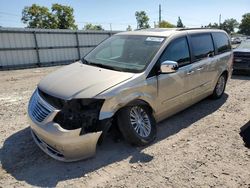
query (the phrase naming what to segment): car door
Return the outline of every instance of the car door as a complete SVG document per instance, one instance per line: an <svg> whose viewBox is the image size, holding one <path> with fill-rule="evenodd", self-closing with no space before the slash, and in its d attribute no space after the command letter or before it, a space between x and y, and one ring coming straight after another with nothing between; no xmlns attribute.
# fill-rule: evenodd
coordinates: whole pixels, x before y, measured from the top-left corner
<svg viewBox="0 0 250 188"><path fill-rule="evenodd" d="M189 45L186 36L184 36L173 40L166 48L160 58L158 63L160 64L165 61L173 61L178 62L179 68L176 72L172 73L165 74L161 73L158 76L158 104L159 120L162 117L166 117L175 113L183 109L192 103L192 93L194 88L198 87L198 82L193 82L197 77L198 79L197 72L193 70L193 64L191 64Z"/></svg>
<svg viewBox="0 0 250 188"><path fill-rule="evenodd" d="M191 44L192 50L192 54L193 64L192 69L196 76L193 77L193 80L189 80L192 82L196 82L198 86L198 87L193 90L193 95L194 101L197 96L201 96L209 90L212 86L213 76L214 78L212 69L216 62L216 57L214 56L215 52L211 34L209 33L203 33L201 34L194 34L190 35L189 39Z"/></svg>

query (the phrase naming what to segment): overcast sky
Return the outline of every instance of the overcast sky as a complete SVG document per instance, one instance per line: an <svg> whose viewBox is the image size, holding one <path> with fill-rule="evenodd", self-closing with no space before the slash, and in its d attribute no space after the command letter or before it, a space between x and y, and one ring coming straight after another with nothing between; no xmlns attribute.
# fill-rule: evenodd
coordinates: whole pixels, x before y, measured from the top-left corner
<svg viewBox="0 0 250 188"><path fill-rule="evenodd" d="M222 16L222 22L228 18L234 18L240 21L243 14L250 13L250 0L173 0L101 0L49 0L0 0L0 25L6 27L26 27L21 21L21 15L22 9L26 6L30 6L34 3L44 6L49 7L54 3L57 3L70 6L74 8L75 19L79 29L82 29L85 24L88 23L101 24L106 29L110 29L110 22L111 24L112 30L125 30L129 24L134 30L136 27L135 11L145 10L150 18L149 24L153 27L154 23L158 21L159 14L158 13L158 7L160 3L162 7L162 19L170 22L176 24L178 16L180 16L185 26L190 27L198 27L209 24L209 22L218 22L220 13Z"/></svg>

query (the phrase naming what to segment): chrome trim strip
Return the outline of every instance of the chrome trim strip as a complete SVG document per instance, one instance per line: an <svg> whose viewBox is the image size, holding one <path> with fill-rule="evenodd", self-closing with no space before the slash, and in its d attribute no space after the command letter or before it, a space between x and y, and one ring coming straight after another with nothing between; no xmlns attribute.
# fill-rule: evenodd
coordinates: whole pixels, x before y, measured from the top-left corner
<svg viewBox="0 0 250 188"><path fill-rule="evenodd" d="M31 129L31 134L33 138L33 139L37 145L38 145L40 149L53 158L58 160L63 161L65 160L64 155L55 149L50 146L40 138L39 137L31 128L30 131Z"/></svg>
<svg viewBox="0 0 250 188"><path fill-rule="evenodd" d="M49 120L52 121L56 114L59 110L55 108L48 103L39 95L38 90L39 89L36 89L31 98L29 102L28 109L28 113L33 122L38 123L36 124L41 124L45 121ZM51 116L52 114L52 118Z"/></svg>

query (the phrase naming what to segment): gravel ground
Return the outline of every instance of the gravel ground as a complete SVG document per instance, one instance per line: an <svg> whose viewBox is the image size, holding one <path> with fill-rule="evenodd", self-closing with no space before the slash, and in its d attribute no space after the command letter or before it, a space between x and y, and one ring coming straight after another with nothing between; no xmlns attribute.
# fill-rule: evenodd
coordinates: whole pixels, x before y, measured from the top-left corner
<svg viewBox="0 0 250 188"><path fill-rule="evenodd" d="M116 143L111 138L107 138L103 144L97 148L97 154L93 159L71 163L64 163L53 160L41 151L33 142L29 130L29 126L27 122L27 103L40 78L59 67L50 68L42 68L0 72L0 163L0 187L29 187L33 186L46 187L169 187L250 187L250 149L246 148L239 134L240 130L250 119L250 77L242 76L234 76L227 85L226 94L219 100L215 101L206 99L178 114L160 123L158 127L158 135L156 140L151 146L135 148L122 141Z"/></svg>

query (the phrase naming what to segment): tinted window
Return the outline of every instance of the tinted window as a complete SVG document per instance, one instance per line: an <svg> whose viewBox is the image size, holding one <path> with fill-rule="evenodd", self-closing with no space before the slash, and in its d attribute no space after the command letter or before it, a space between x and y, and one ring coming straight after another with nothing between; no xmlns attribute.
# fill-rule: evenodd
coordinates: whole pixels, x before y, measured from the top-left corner
<svg viewBox="0 0 250 188"><path fill-rule="evenodd" d="M189 49L186 37L184 37L175 40L168 45L166 49L162 55L160 59L160 62L166 61L168 60L178 62L179 66L182 66L190 63L190 58Z"/></svg>
<svg viewBox="0 0 250 188"><path fill-rule="evenodd" d="M214 49L212 39L210 34L202 34L198 35L191 35L192 46L193 48L195 59L196 61L200 60L204 58L207 58L210 53L214 52Z"/></svg>
<svg viewBox="0 0 250 188"><path fill-rule="evenodd" d="M213 37L218 50L218 54L231 50L231 48L229 40L227 36L225 35L227 34L221 33L213 33Z"/></svg>

